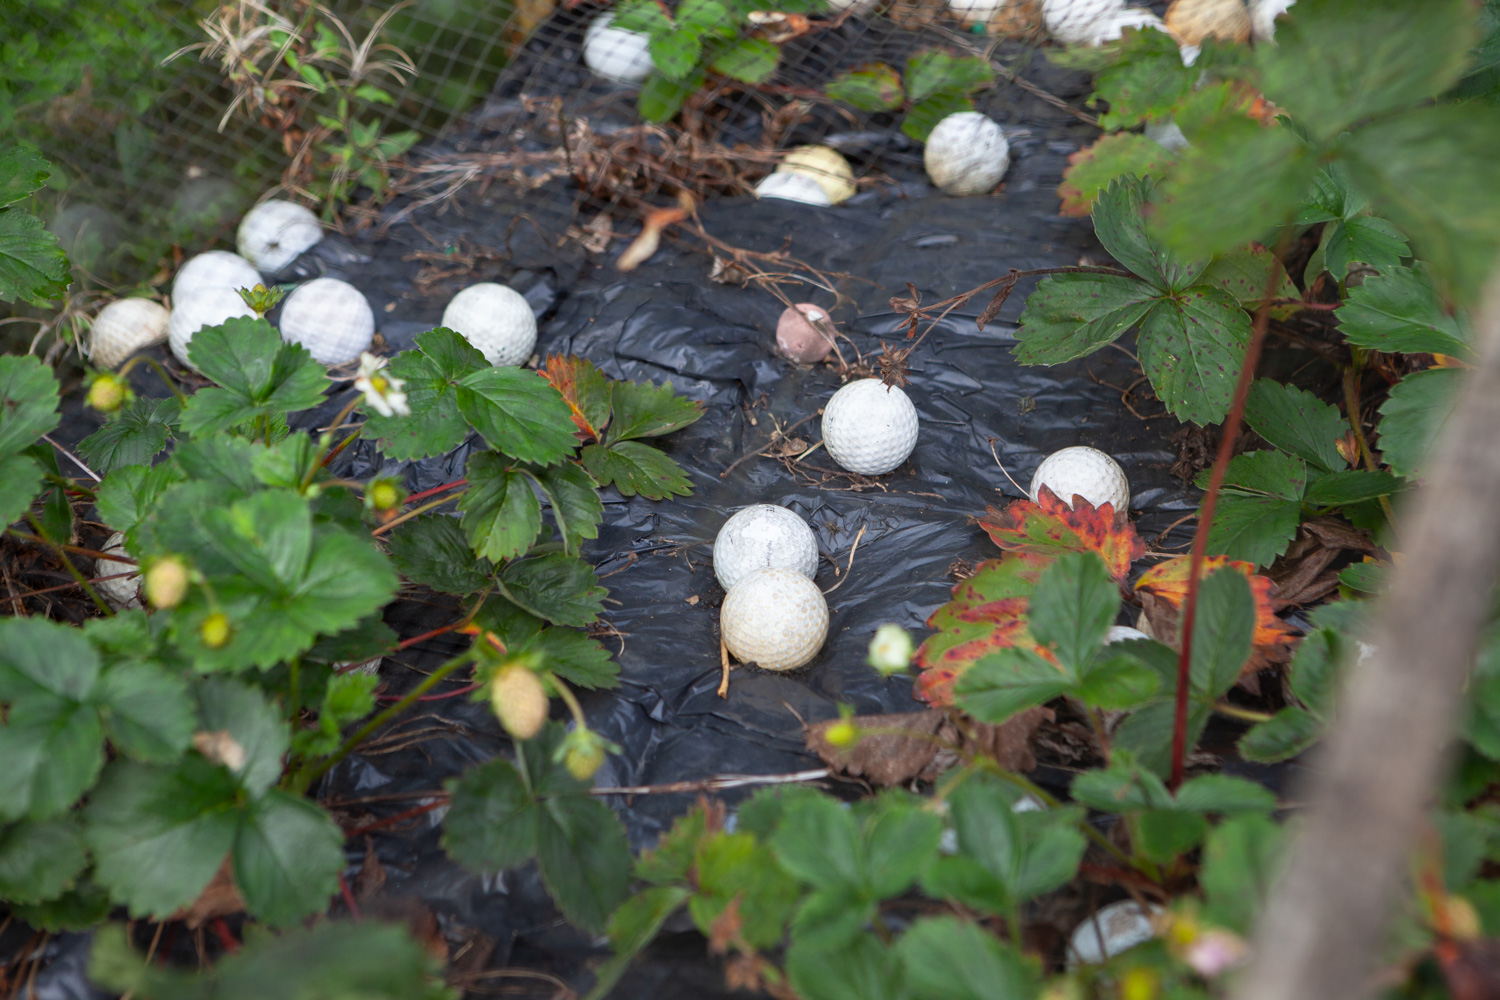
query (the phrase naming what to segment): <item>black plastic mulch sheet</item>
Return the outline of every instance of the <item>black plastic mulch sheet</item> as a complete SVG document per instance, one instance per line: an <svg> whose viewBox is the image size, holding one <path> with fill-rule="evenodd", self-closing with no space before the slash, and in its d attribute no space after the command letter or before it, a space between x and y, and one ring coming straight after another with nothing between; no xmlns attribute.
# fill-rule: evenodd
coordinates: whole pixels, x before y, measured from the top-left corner
<svg viewBox="0 0 1500 1000"><path fill-rule="evenodd" d="M828 719L845 702L861 714L915 710L909 676L883 679L865 664L866 647L876 626L891 621L925 636L924 620L950 596L954 560L977 562L998 553L969 518L1020 494L997 465L992 450L1023 487L1046 453L1077 443L1101 448L1121 461L1133 486L1132 513L1148 541L1197 503L1169 472L1174 418L1140 419L1121 397L1141 376L1129 354L1114 349L1056 368L1022 367L1013 360L1011 331L1035 280L1024 282L985 332L973 325L987 294L949 315L912 354L907 391L921 418L912 459L871 488L854 490L837 475L817 484L768 457L728 466L768 442L773 423L793 424L816 412L842 383L829 366L797 367L772 352L781 303L764 290L712 283L708 255L668 241L646 265L626 276L612 266L620 243L598 260L564 249L517 216L562 193L543 189L520 198L496 185L486 201L462 195L446 212L423 210L353 256L330 244L298 265L351 280L368 295L391 353L437 323L449 296L476 277L453 280L425 297L415 291L412 253L465 241L506 251L503 274L542 315L538 354L576 353L614 377L665 383L706 406L704 419L660 443L693 479L694 495L656 503L605 491L605 524L587 552L611 592L605 619L622 635L603 639L619 661L621 688L583 697L590 724L624 749L596 777L599 787L656 785L728 774L782 774L821 766L803 747L803 724ZM700 213L707 231L736 247L788 251L824 271L849 273L839 288L852 301L831 314L868 358L905 335L887 300L913 283L928 304L1017 269L1105 261L1088 220L1059 218L1055 189L1070 154L1097 134L1060 110L1009 87L989 110L1012 132L1012 164L1001 194L984 198L946 198L910 170L834 209L747 199L711 202ZM737 667L726 699L718 698L720 601L709 557L715 533L733 511L758 501L789 506L814 526L823 558L817 578L833 614L827 642L810 665L784 675ZM477 931L497 943L488 965L543 969L584 991L605 948L560 920L532 868L480 878L448 860L439 843L441 810L370 835L386 873L385 894L418 897L436 912L451 940ZM468 767L510 750L487 706L462 697L432 701L324 780L319 799L378 819L413 807ZM728 996L700 938L669 933L631 972L614 996L663 998ZM637 849L649 846L697 797L692 793L611 798ZM390 658L382 669L388 695L405 690L462 646L445 636ZM452 620L454 607L437 598L394 605L386 618L406 637ZM462 477L468 449L420 463L384 466L421 489ZM341 473L375 474L373 449L362 443ZM821 449L801 463L813 477L833 464ZM792 298L832 306L832 295L809 287ZM352 879L363 861L364 837L350 841ZM811 443L820 437L816 417L793 432ZM846 578L842 573L859 530L865 532ZM1162 413L1148 393L1141 414ZM1040 58L1029 70L1046 84Z"/></svg>

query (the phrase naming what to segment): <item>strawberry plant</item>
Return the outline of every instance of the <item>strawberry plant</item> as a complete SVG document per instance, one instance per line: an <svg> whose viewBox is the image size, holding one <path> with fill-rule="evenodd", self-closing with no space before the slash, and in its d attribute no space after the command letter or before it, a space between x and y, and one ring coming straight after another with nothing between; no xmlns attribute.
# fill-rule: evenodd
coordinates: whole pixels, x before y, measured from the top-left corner
<svg viewBox="0 0 1500 1000"><path fill-rule="evenodd" d="M827 96L868 112L903 112L902 131L913 139L924 141L938 123L950 114L974 110L973 94L994 84L994 72L986 60L971 56L955 56L940 50L932 49L916 53L907 60L904 77L886 63L869 63L844 72L824 87Z"/></svg>

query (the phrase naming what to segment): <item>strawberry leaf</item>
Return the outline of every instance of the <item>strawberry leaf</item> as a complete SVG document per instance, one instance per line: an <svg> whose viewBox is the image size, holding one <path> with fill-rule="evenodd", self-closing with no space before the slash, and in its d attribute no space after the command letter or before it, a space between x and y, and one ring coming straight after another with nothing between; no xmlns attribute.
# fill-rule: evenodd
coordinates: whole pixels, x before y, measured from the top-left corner
<svg viewBox="0 0 1500 1000"><path fill-rule="evenodd" d="M1014 501L1003 512L991 506L977 523L999 547L1007 551L1053 556L1069 552L1094 552L1102 557L1111 577L1122 585L1134 560L1144 556L1145 546L1123 511L1116 512L1109 503L1097 509L1084 500L1072 508L1044 487L1037 502L1026 500Z"/></svg>
<svg viewBox="0 0 1500 1000"><path fill-rule="evenodd" d="M364 429L365 436L377 439L382 453L389 458L408 460L446 453L460 445L470 433L469 424L459 410L457 396L459 379L489 367L483 355L456 332L445 328L437 328L417 336L416 348L399 353L386 369L390 376L405 380L404 390L411 413L408 417L385 417L365 407L367 419Z"/></svg>
<svg viewBox="0 0 1500 1000"><path fill-rule="evenodd" d="M570 408L574 424L587 439L600 439L605 424L610 420L611 400L611 383L590 361L572 356L552 355L547 358L543 373L561 395Z"/></svg>

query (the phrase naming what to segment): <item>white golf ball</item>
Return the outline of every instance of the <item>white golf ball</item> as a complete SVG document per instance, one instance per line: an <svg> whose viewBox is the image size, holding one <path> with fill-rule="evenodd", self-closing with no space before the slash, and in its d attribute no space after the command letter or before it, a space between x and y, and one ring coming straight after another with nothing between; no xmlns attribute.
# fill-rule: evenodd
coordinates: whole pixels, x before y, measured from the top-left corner
<svg viewBox="0 0 1500 1000"><path fill-rule="evenodd" d="M280 333L284 340L304 346L320 364L341 365L355 360L371 346L374 330L374 315L362 292L347 283L333 278L318 278L299 287L285 300L280 316Z"/></svg>
<svg viewBox="0 0 1500 1000"><path fill-rule="evenodd" d="M1096 508L1111 503L1116 514L1124 513L1128 508L1130 493L1129 485L1123 470L1113 458L1102 451L1087 446L1075 446L1062 449L1048 456L1036 470L1029 488L1029 495L1034 502L1038 501L1040 486L1045 485L1060 499L1071 506L1074 495L1079 495Z"/></svg>
<svg viewBox="0 0 1500 1000"><path fill-rule="evenodd" d="M924 165L929 176L935 185L947 193L958 196L982 195L993 189L1007 171L1010 161L1008 143L997 123L979 112L960 112L944 117L928 136L924 152Z"/></svg>
<svg viewBox="0 0 1500 1000"><path fill-rule="evenodd" d="M1152 638L1141 630L1127 626L1113 625L1107 630L1105 640L1106 645L1126 641L1146 639Z"/></svg>
<svg viewBox="0 0 1500 1000"><path fill-rule="evenodd" d="M1274 38L1276 19L1294 5L1295 0L1251 0L1250 11L1252 26L1252 37L1258 41L1268 41Z"/></svg>
<svg viewBox="0 0 1500 1000"><path fill-rule="evenodd" d="M817 586L805 576L787 569L759 569L745 576L729 592L721 608L721 633L729 651L738 661L755 664L766 670L781 671L794 669L807 663L815 656L826 638L829 617L826 601Z"/></svg>
<svg viewBox="0 0 1500 1000"><path fill-rule="evenodd" d="M442 316L441 325L458 333L483 354L491 365L521 365L530 357L537 339L537 322L529 304L521 294L506 286L495 283L479 283L463 289L451 299Z"/></svg>
<svg viewBox="0 0 1500 1000"><path fill-rule="evenodd" d="M583 45L583 55L586 66L598 76L622 84L638 83L649 75L653 68L649 47L650 36L644 33L613 27L614 15L606 13L596 18L587 29Z"/></svg>
<svg viewBox="0 0 1500 1000"><path fill-rule="evenodd" d="M814 533L802 518L788 508L769 504L756 504L740 510L727 520L717 535L713 550L714 571L721 586L728 592L750 572L760 569L789 569L811 580L815 576L818 560L818 550Z"/></svg>
<svg viewBox="0 0 1500 1000"><path fill-rule="evenodd" d="M220 325L230 319L239 317L252 318L256 315L235 290L227 288L208 288L195 293L175 303L168 325L169 345L172 352L182 363L197 370L188 357L188 348L193 337L201 328Z"/></svg>
<svg viewBox="0 0 1500 1000"><path fill-rule="evenodd" d="M1000 10L1008 5L1009 0L948 0L947 6L952 13L967 24L980 23L986 23Z"/></svg>
<svg viewBox="0 0 1500 1000"><path fill-rule="evenodd" d="M166 340L170 316L169 310L153 300L142 298L127 298L110 303L102 309L93 321L90 341L89 358L94 365L101 368L113 369L137 351Z"/></svg>
<svg viewBox="0 0 1500 1000"><path fill-rule="evenodd" d="M1071 936L1066 962L1070 967L1079 964L1099 964L1155 937L1156 931L1153 922L1153 915L1162 911L1159 907L1144 908L1133 899L1126 899L1105 906L1079 924Z"/></svg>
<svg viewBox="0 0 1500 1000"><path fill-rule="evenodd" d="M881 380L872 378L849 383L836 392L825 407L821 425L825 448L838 465L848 471L863 475L879 475L893 470L904 462L914 449L918 432L918 417L914 406L901 388L885 386Z"/></svg>
<svg viewBox="0 0 1500 1000"><path fill-rule="evenodd" d="M179 270L173 281L172 294L174 302L184 298L196 292L210 288L251 288L263 282L261 275L249 261L237 254L226 251L209 251L190 258Z"/></svg>
<svg viewBox="0 0 1500 1000"><path fill-rule="evenodd" d="M785 172L769 174L756 184L755 193L758 198L770 198L793 201L827 208L833 204L826 190L818 181L803 173Z"/></svg>
<svg viewBox="0 0 1500 1000"><path fill-rule="evenodd" d="M1054 39L1065 44L1097 46L1119 38L1124 28L1148 26L1164 30L1165 26L1152 12L1137 8L1126 8L1120 0L1042 0L1042 15L1045 26Z"/></svg>
<svg viewBox="0 0 1500 1000"><path fill-rule="evenodd" d="M237 233L237 248L240 254L263 272L273 274L283 269L304 252L322 240L323 229L316 215L304 206L284 200L269 200L256 205L243 217Z"/></svg>
<svg viewBox="0 0 1500 1000"><path fill-rule="evenodd" d="M100 558L96 560L95 573L98 578L126 573L131 575L97 580L93 585L110 605L117 610L140 607L142 603L140 593L142 578L135 564ZM125 547L125 535L116 531L108 538L100 551L107 554L116 553L131 559Z"/></svg>
<svg viewBox="0 0 1500 1000"><path fill-rule="evenodd" d="M838 204L853 196L856 190L852 168L846 159L836 151L827 146L807 145L793 149L786 154L777 169L776 173L799 173L810 177L823 189L831 204Z"/></svg>

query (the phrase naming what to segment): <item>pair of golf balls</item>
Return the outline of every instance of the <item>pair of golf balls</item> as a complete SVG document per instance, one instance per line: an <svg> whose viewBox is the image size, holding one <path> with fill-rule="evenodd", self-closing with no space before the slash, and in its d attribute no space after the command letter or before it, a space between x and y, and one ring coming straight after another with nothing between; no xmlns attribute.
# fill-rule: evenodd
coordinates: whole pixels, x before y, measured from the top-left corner
<svg viewBox="0 0 1500 1000"><path fill-rule="evenodd" d="M801 667L814 657L826 639L829 615L825 599L813 580L819 558L815 536L805 521L787 507L759 503L739 511L724 524L715 540L713 561L716 577L728 593L720 610L721 631L726 647L738 660L777 672Z"/></svg>

